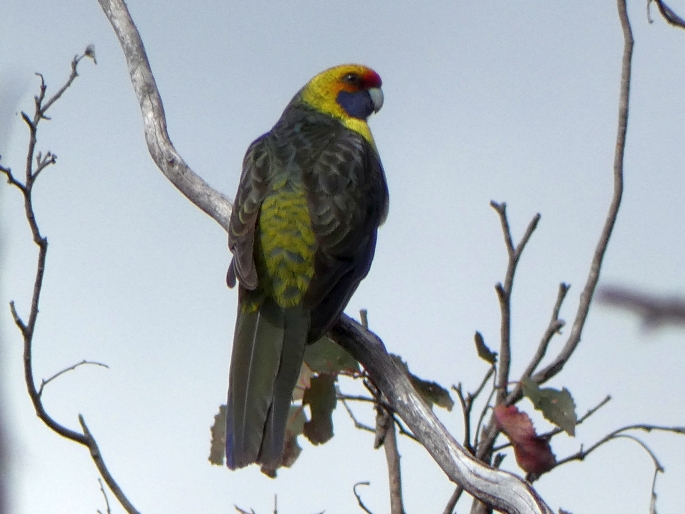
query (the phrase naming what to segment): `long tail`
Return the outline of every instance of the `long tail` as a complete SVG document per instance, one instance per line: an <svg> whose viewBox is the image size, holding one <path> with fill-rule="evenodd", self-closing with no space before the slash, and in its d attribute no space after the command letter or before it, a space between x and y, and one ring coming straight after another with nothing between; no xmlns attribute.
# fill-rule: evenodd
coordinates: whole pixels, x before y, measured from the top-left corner
<svg viewBox="0 0 685 514"><path fill-rule="evenodd" d="M281 308L271 299L266 299L257 311L246 314L239 306L234 339L230 370L226 426L226 452L228 468L235 469L256 462L268 469L275 470L281 462L285 432L293 391L300 372L310 323L301 306Z"/></svg>

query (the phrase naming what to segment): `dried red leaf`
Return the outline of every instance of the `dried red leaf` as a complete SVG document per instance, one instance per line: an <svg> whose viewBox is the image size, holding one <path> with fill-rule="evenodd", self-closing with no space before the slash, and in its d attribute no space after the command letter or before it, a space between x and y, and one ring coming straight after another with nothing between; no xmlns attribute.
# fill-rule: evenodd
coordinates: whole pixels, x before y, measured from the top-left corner
<svg viewBox="0 0 685 514"><path fill-rule="evenodd" d="M537 435L530 418L525 412L521 412L514 406L499 405L494 408L495 419L500 430L505 433L512 443L517 463L525 472L540 474L552 469L556 463L556 459L547 440Z"/></svg>

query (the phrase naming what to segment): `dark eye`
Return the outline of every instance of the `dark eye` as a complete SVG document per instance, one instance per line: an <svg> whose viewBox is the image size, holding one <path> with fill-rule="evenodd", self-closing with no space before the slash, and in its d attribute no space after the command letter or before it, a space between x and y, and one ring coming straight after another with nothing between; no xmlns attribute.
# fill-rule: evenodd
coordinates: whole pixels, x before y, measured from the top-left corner
<svg viewBox="0 0 685 514"><path fill-rule="evenodd" d="M351 84L355 85L359 85L361 81L360 77L358 74L354 73L348 73L343 77L342 81Z"/></svg>

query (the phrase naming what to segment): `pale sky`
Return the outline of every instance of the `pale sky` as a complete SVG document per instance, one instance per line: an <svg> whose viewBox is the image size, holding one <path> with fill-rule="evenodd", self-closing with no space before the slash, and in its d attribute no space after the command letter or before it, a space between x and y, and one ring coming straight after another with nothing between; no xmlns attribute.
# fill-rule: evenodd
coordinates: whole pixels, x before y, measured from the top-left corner
<svg viewBox="0 0 685 514"><path fill-rule="evenodd" d="M614 2L367 2L196 2L131 0L128 5L141 33L164 102L171 139L190 166L214 187L233 198L244 152L251 141L271 128L294 93L319 71L337 64L360 61L382 76L386 105L370 121L390 187L390 214L380 233L374 265L345 311L353 316L366 307L372 329L422 377L474 390L488 367L474 355L473 332L480 330L491 347L497 347L500 315L494 285L504 278L506 255L498 219L489 200L507 201L513 233L518 239L535 212L543 216L520 264L513 297L513 377L520 375L546 327L560 281L573 285L560 316L571 324L611 195L622 38ZM358 481L372 482L360 491L367 506L377 514L389 511L384 454L372 449L373 435L355 430L340 404L335 415L335 438L320 448L301 440L304 451L294 467L269 480L255 466L236 472L208 465L209 429L219 405L225 401L237 293L224 285L229 256L224 231L177 192L151 162L143 137L141 117L118 42L96 1L4 1L0 19L1 163L21 174L28 133L17 111L31 112L41 71L52 94L67 78L72 57L94 43L98 64L82 61L78 79L39 130L39 150L57 153L58 165L45 171L36 186L35 201L41 229L51 242L34 350L37 381L85 358L106 363L110 368L83 367L50 384L43 395L46 408L60 422L74 429L83 413L115 478L140 512L233 512L234 504L261 514L273 511L273 497L278 494L278 513L359 512L351 487ZM685 294L682 194L685 189L685 33L665 24L654 9L655 24L648 24L644 2L631 1L630 12L636 42L623 202L600 282L635 286L658 294ZM11 445L12 511L17 514L90 513L106 509L88 451L52 433L35 417L23 383L20 336L9 315L9 300L26 316L36 259L17 190L0 186L2 384ZM685 330L645 331L630 315L594 305L576 355L550 385L571 390L580 416L610 393L614 400L578 428L576 438L556 437L551 446L559 459L629 423L685 425ZM551 507L575 512L648 513L653 464L636 444L624 439L542 477L535 487ZM400 439L406 512L442 512L454 488L421 446ZM636 434L654 450L667 471L657 480L658 512L682 512L685 438L661 434ZM459 441L463 436L461 411L438 414ZM502 467L522 475L511 454ZM359 417L372 423L371 409L356 407ZM554 355L569 333L570 325L549 351ZM532 417L541 432L551 426L537 414ZM471 501L461 500L457 512L468 513ZM685 15L685 0L670 6Z"/></svg>

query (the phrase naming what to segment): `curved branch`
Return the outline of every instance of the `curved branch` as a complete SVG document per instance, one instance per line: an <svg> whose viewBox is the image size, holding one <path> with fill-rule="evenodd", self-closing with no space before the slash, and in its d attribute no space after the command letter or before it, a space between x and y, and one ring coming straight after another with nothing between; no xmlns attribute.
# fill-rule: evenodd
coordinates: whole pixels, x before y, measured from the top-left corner
<svg viewBox="0 0 685 514"><path fill-rule="evenodd" d="M62 371L42 382L40 388L36 388L33 372L32 349L33 338L38 317L40 298L43 284L48 246L48 239L42 235L35 216L32 193L34 184L41 171L56 162L56 157L50 151L43 156L40 152L36 155L37 132L40 121L48 118L45 113L62 95L70 86L77 75L77 65L84 56L95 58L91 47L81 56L76 56L72 62L72 71L66 83L49 99L44 99L47 88L42 75L38 74L41 80L40 93L34 98L35 109L33 118L22 112L22 117L29 128L30 136L26 159L24 183L13 177L9 168L0 168L0 172L7 175L11 186L17 187L23 195L25 215L29 225L34 243L38 246L37 264L28 318L26 323L18 313L14 302L10 303L11 314L15 323L22 335L23 345L24 377L28 393L38 418L57 434L89 448L93 460L100 474L127 512L134 514L139 513L128 500L108 470L101 455L96 441L88 429L82 416L78 417L84 433L72 430L61 424L49 415L42 403L41 395L45 385L62 374L83 364L103 364L84 361ZM34 169L34 156L36 164Z"/></svg>
<svg viewBox="0 0 685 514"><path fill-rule="evenodd" d="M667 22L673 26L683 29L685 29L685 21L667 5L662 0L648 0L648 9L652 1L656 3L658 8L660 12ZM650 24L652 21L650 18Z"/></svg>
<svg viewBox="0 0 685 514"><path fill-rule="evenodd" d="M551 511L533 489L521 479L510 473L492 468L479 461L460 446L416 392L405 372L388 354L381 340L375 335L344 314L329 332L331 338L346 349L357 360L363 364L369 375L416 437L451 480L464 487L466 491L498 510L510 513L550 513Z"/></svg>
<svg viewBox="0 0 685 514"><path fill-rule="evenodd" d="M93 361L89 361L85 359L56 373L52 376L47 379L43 379L39 388L37 392L38 396L42 396L43 391L46 385L47 385L52 381L56 379L67 372L72 371L81 366L86 365L94 365L102 367L109 368L109 366L103 363Z"/></svg>
<svg viewBox="0 0 685 514"><path fill-rule="evenodd" d="M580 297L580 302L569 338L554 361L534 375L533 379L539 383L544 383L560 371L573 353L580 341L582 332L599 277L600 270L616 220L622 197L623 189L623 169L629 109L630 86L633 46L634 42L625 0L618 0L619 17L624 37L624 43L619 103L618 123L613 167L614 187L612 199L602 232L594 253L586 283Z"/></svg>
<svg viewBox="0 0 685 514"><path fill-rule="evenodd" d="M123 0L99 0L99 4L110 22L118 38L125 56L134 91L138 99L143 117L145 135L149 152L158 167L177 189L185 195L188 199L227 230L231 209L231 203L225 196L211 188L207 183L191 170L173 146L168 135L164 110L161 98L156 85L142 41Z"/></svg>

